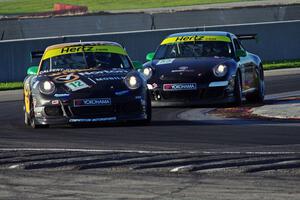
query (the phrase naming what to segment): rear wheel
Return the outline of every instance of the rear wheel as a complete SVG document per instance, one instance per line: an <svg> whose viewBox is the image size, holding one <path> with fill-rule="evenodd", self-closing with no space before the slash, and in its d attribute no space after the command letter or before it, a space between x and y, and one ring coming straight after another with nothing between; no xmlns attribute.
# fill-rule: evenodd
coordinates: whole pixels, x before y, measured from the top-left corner
<svg viewBox="0 0 300 200"><path fill-rule="evenodd" d="M265 92L264 81L263 73L262 68L260 71L257 67L256 70L257 82L255 92L252 93L246 96L247 101L255 103L263 103L264 99Z"/></svg>
<svg viewBox="0 0 300 200"><path fill-rule="evenodd" d="M241 76L239 72L237 72L235 79L235 85L234 92L235 100L234 104L237 106L240 106L242 103L242 91Z"/></svg>

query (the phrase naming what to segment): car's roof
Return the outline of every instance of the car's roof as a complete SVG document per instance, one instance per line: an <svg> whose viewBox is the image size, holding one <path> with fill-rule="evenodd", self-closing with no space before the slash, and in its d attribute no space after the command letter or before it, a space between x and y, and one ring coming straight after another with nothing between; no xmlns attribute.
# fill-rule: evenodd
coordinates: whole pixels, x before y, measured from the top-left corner
<svg viewBox="0 0 300 200"><path fill-rule="evenodd" d="M105 41L90 41L86 42L80 42L64 43L52 45L46 48L48 49L45 50L48 50L60 48L73 46L88 45L104 45L113 46L117 46L122 48L123 47L119 44L115 42Z"/></svg>
<svg viewBox="0 0 300 200"><path fill-rule="evenodd" d="M194 35L201 36L228 36L233 35L232 33L220 31L197 31L193 32L187 32L175 33L168 36L168 37L172 37L189 36L196 36Z"/></svg>

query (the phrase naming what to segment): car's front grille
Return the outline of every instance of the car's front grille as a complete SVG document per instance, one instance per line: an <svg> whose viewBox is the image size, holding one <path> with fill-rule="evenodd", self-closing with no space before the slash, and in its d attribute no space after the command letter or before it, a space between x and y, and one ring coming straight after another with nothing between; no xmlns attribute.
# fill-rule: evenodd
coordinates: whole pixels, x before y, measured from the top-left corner
<svg viewBox="0 0 300 200"><path fill-rule="evenodd" d="M206 98L215 98L224 96L224 88L222 87L217 87L215 88L209 88L205 90L203 97Z"/></svg>
<svg viewBox="0 0 300 200"><path fill-rule="evenodd" d="M177 99L182 100L187 99L185 100L196 98L201 98L202 94L202 91L200 90L196 90L198 91L171 91L169 92L165 91L161 93L162 98L168 100L172 100L172 99L176 100Z"/></svg>
<svg viewBox="0 0 300 200"><path fill-rule="evenodd" d="M81 107L70 107L70 109L73 115L79 117L107 117L114 116L116 111L114 106L83 106Z"/></svg>
<svg viewBox="0 0 300 200"><path fill-rule="evenodd" d="M61 108L62 107L56 106L46 106L44 109L45 114L48 116L55 117L59 116L63 116L63 112Z"/></svg>
<svg viewBox="0 0 300 200"><path fill-rule="evenodd" d="M121 103L116 106L117 110L118 113L127 114L129 114L140 113L142 110L143 109L141 104L140 101L141 100L135 100L135 101L123 103Z"/></svg>

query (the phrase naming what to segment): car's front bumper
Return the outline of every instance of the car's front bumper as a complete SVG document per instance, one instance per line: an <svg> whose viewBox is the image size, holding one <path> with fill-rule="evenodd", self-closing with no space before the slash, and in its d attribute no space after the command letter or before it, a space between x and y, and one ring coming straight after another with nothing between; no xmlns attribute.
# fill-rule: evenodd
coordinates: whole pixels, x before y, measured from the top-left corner
<svg viewBox="0 0 300 200"><path fill-rule="evenodd" d="M116 99L113 99L111 105L103 106L91 106L75 107L73 104L73 100L63 100L59 99L57 105L51 105L54 100L44 101L44 103L39 105L34 108L35 114L35 120L36 124L46 124L51 125L58 124L81 123L111 122L121 122L133 120L147 120L146 103L145 98L141 96L128 96L120 98Z"/></svg>
<svg viewBox="0 0 300 200"><path fill-rule="evenodd" d="M151 92L152 106L185 106L204 105L219 104L223 104L230 103L235 101L234 92L234 84L230 81L219 81L215 82L212 82L208 84L197 84L197 90L169 91L164 91L162 85L155 88L152 88Z"/></svg>

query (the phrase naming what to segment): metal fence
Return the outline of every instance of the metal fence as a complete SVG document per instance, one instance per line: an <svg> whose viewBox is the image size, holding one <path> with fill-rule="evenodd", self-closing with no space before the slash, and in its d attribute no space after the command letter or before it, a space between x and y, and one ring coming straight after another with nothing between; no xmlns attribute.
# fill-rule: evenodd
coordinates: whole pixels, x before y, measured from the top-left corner
<svg viewBox="0 0 300 200"><path fill-rule="evenodd" d="M268 23L256 23L240 25L213 26L175 29L156 30L148 31L140 31L117 33L101 34L81 35L60 37L32 39L4 41L0 41L0 82L11 81L21 81L25 77L27 67L31 65L30 52L34 50L43 50L50 45L59 43L79 41L113 41L118 42L124 46L133 60L145 61L145 57L148 52L154 51L163 38L170 34L177 32L190 31L200 31L204 30L208 31L212 30L217 31L228 31L237 34L258 33L258 41L245 41L244 44L247 50L256 54L260 55L263 60L271 60L296 59L300 58L300 36L300 20L296 20L294 21Z"/></svg>

